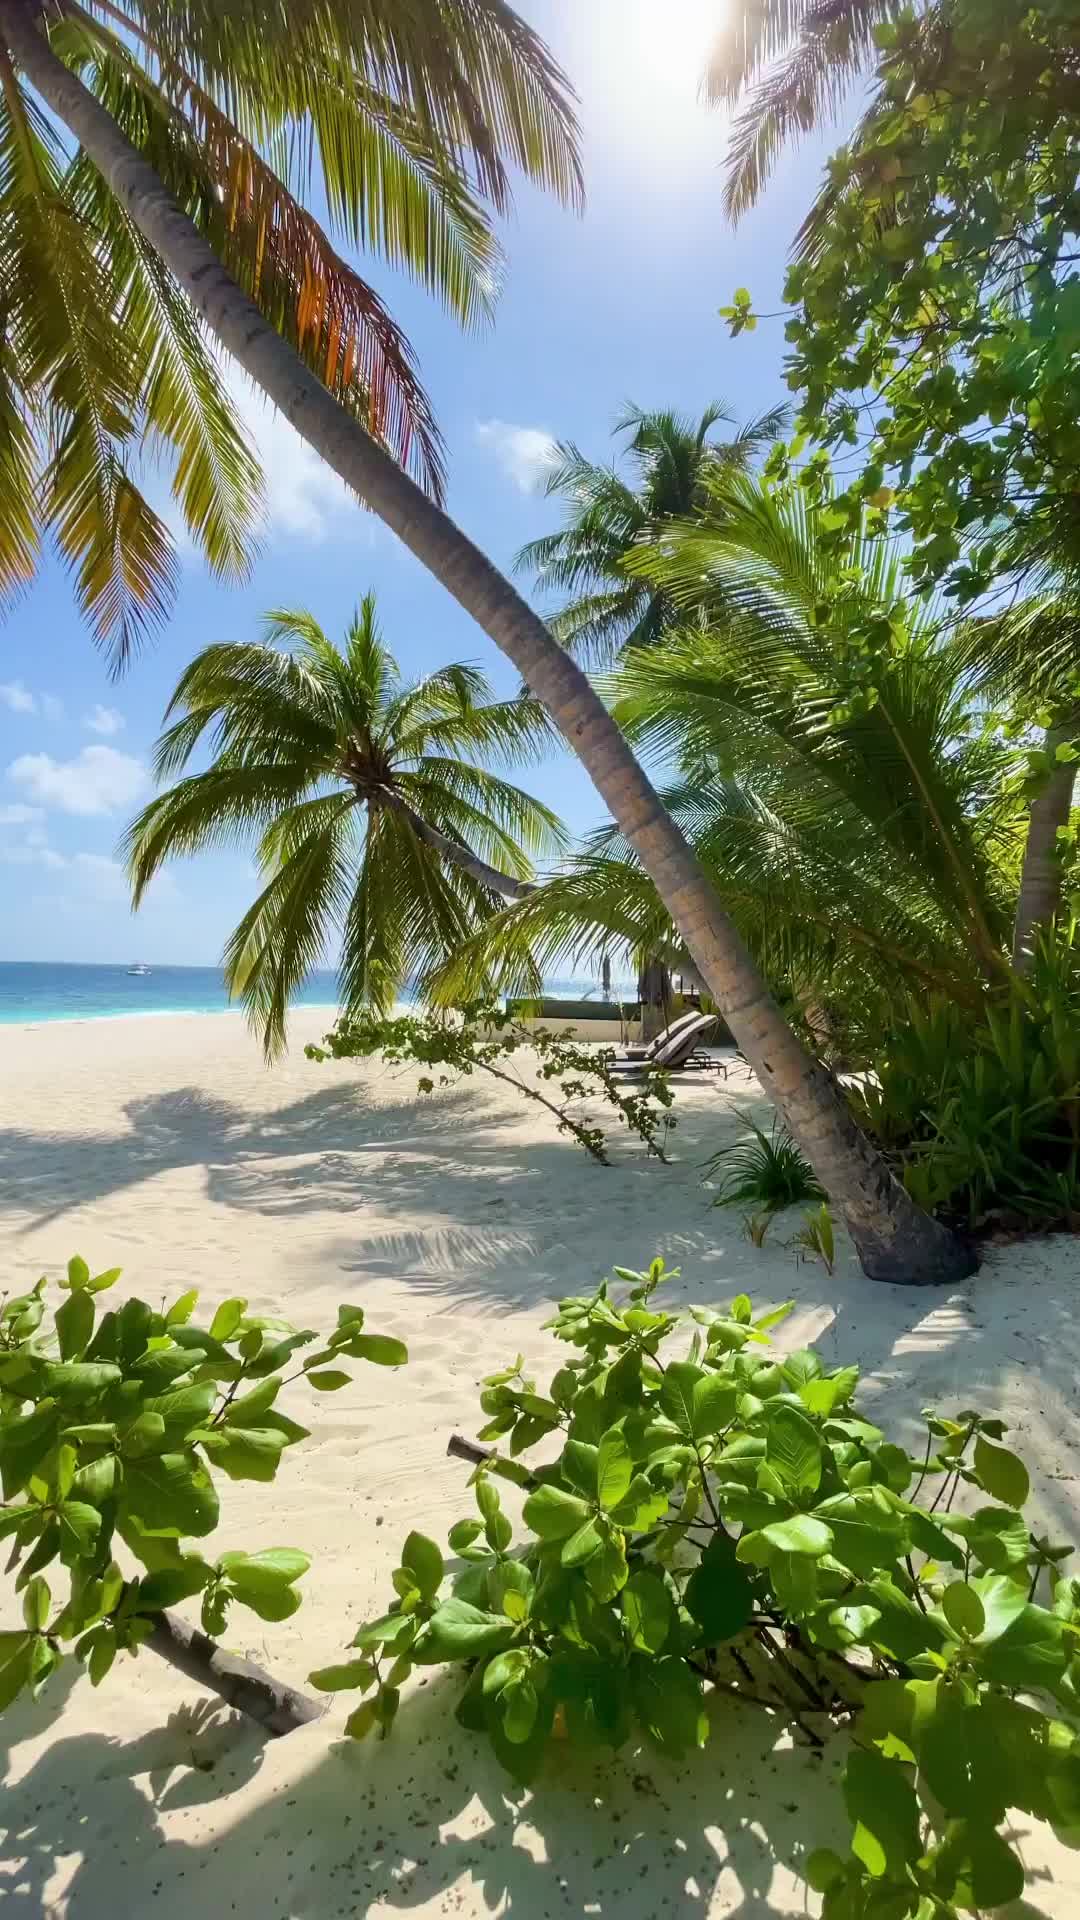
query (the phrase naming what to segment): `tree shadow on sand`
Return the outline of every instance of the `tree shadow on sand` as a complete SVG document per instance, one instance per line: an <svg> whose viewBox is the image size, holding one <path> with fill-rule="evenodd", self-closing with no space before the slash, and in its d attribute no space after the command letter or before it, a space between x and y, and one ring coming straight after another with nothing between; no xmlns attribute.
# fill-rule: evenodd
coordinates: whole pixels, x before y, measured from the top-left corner
<svg viewBox="0 0 1080 1920"><path fill-rule="evenodd" d="M376 1913L516 1914L523 1920L654 1919L774 1920L809 1910L802 1865L814 1845L845 1846L847 1831L839 1785L844 1739L834 1738L823 1757L793 1742L781 1719L729 1701L713 1702L711 1739L704 1753L677 1764L644 1747L601 1758L560 1750L532 1790L516 1789L483 1741L462 1731L451 1716L456 1687L439 1679L408 1696L391 1739L354 1745L319 1725L265 1746L258 1796L236 1791L253 1771L249 1731L232 1717L213 1772L172 1773L154 1789L153 1736L126 1745L94 1733L56 1742L9 1794L8 1893L15 1913L49 1913L44 1894L54 1866L77 1857L67 1877L65 1920L109 1920L117 1913L189 1920L193 1911L325 1920ZM1064 1920L1070 1895L1039 1862L1037 1848L1029 1865L1029 1899L1009 1911L1015 1920Z"/></svg>

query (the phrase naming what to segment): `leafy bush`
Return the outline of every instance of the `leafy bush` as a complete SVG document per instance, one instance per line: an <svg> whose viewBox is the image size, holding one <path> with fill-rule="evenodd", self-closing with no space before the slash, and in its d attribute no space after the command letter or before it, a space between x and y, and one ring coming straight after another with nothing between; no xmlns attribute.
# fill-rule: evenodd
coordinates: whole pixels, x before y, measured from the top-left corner
<svg viewBox="0 0 1080 1920"><path fill-rule="evenodd" d="M909 1001L865 1084L850 1094L860 1122L895 1156L907 1188L923 1207L951 1215L974 1229L993 1222L1080 1225L1080 937L1073 921L1054 938L1040 940L1028 981L972 1011L935 994Z"/></svg>
<svg viewBox="0 0 1080 1920"><path fill-rule="evenodd" d="M1070 1550L1035 1536L1022 1517L1029 1478L1019 1457L1001 1444L1003 1423L968 1409L947 1420L927 1411L924 1457L916 1460L857 1412L855 1367L828 1371L814 1351L770 1352L768 1333L788 1308L755 1318L744 1295L725 1313L692 1308L693 1336L679 1358L662 1353L682 1323L654 1302L664 1266L656 1260L646 1275L615 1269L630 1289L563 1299L550 1329L571 1350L543 1395L517 1362L484 1383L485 1436L509 1444L474 1474L477 1513L450 1528L451 1568L436 1541L414 1532L404 1542L391 1611L359 1629L346 1663L311 1676L326 1689L357 1687L366 1696L348 1722L352 1734L389 1728L411 1671L450 1662L462 1671L461 1721L487 1736L516 1778L534 1778L553 1738L616 1748L640 1736L677 1755L706 1743L709 1694L719 1691L788 1712L816 1744L831 1723L854 1729L842 1783L853 1832L849 1858L818 1848L801 1863L830 1920L939 1920L1008 1902L1023 1890L1023 1867L1001 1830L1014 1807L1070 1832L1080 1824L1080 1741L1072 1723L1025 1696L1053 1699L1070 1715L1080 1706L1080 1584L1059 1571ZM498 1493L499 1477L524 1489L521 1545ZM557 1439L558 1457L530 1473L519 1455ZM961 1486L977 1504L965 1515L953 1510Z"/></svg>
<svg viewBox="0 0 1080 1920"><path fill-rule="evenodd" d="M483 1072L508 1085L523 1098L540 1105L553 1115L559 1132L570 1134L598 1162L608 1165L604 1129L573 1115L570 1105L585 1098L603 1098L619 1122L638 1135L649 1153L665 1161L664 1142L677 1123L669 1111L673 1097L665 1074L645 1072L635 1091L612 1071L616 1050L575 1040L570 1034L527 1030L511 1010L504 1010L496 1001L478 1000L448 1012L427 1010L385 1018L369 1010L342 1017L320 1046L309 1044L304 1053L314 1061L382 1055L389 1061L441 1068L438 1085L452 1085L456 1077ZM556 1101L516 1071L513 1056L523 1051L536 1056L538 1078L547 1085L556 1083L562 1101ZM417 1082L420 1093L432 1093L437 1082L428 1074Z"/></svg>
<svg viewBox="0 0 1080 1920"><path fill-rule="evenodd" d="M301 1605L296 1583L310 1566L306 1553L287 1548L206 1556L181 1544L212 1535L220 1517L215 1472L236 1480L272 1481L283 1451L307 1437L307 1430L277 1409L279 1390L301 1375L318 1391L334 1391L350 1381L342 1362L358 1360L396 1366L408 1358L400 1341L364 1331L363 1310L347 1304L319 1351L298 1357L318 1336L275 1317L251 1316L240 1297L223 1302L206 1328L191 1323L198 1297L192 1289L161 1311L132 1296L98 1319L96 1298L119 1279L119 1268L94 1275L78 1256L67 1265L66 1293L45 1332L46 1280L0 1305L0 1538L11 1541L16 1592L22 1593L23 1627L0 1632L0 1709L27 1687L37 1693L72 1641L96 1686L121 1650L134 1653L149 1639L162 1610L199 1593L204 1632L219 1636L235 1603L272 1622L286 1619ZM68 1585L67 1599L56 1603L44 1572L57 1562ZM126 1574L113 1552L126 1550L146 1571Z"/></svg>
<svg viewBox="0 0 1080 1920"><path fill-rule="evenodd" d="M751 1135L721 1149L705 1163L704 1171L711 1177L722 1174L721 1184L712 1204L719 1206L743 1204L771 1213L806 1200L825 1200L825 1195L810 1165L783 1124L775 1117L768 1136L747 1116L740 1116L751 1129Z"/></svg>
<svg viewBox="0 0 1080 1920"><path fill-rule="evenodd" d="M819 1259L831 1277L835 1263L835 1239L831 1213L827 1202L823 1201L819 1207L808 1212L801 1227L795 1234L791 1243L801 1258Z"/></svg>

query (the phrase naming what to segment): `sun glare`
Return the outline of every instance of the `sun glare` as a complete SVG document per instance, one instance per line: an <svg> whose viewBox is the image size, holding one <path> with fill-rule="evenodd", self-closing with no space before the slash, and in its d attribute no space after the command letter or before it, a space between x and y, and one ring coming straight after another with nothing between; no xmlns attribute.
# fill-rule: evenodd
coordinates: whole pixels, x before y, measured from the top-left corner
<svg viewBox="0 0 1080 1920"><path fill-rule="evenodd" d="M624 164L638 155L642 171L668 173L705 145L715 150L720 133L719 115L703 106L698 94L707 57L721 29L726 0L590 0L575 18L581 35L580 81L587 138L591 134L605 147L616 149Z"/></svg>

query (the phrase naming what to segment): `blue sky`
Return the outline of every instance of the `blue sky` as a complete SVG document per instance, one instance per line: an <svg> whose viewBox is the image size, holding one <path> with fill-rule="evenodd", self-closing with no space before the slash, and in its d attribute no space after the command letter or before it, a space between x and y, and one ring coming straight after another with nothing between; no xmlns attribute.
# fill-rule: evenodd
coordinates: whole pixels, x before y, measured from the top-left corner
<svg viewBox="0 0 1080 1920"><path fill-rule="evenodd" d="M697 104L697 81L718 5L710 0L521 0L520 9L548 39L581 93L589 208L580 220L524 188L504 233L508 273L493 327L469 337L408 282L364 264L413 340L449 446L451 512L500 565L508 566L521 543L557 523L558 506L543 497L539 457L549 436L573 439L593 458L611 457L611 421L625 401L697 411L718 395L744 419L782 397L782 328L774 322L732 343L715 312L739 283L749 285L760 308L776 308L789 242L813 192L826 142L787 157L762 205L734 234L720 207L724 121ZM115 682L79 621L64 572L52 559L0 628L0 959L213 963L254 889L248 854L201 856L162 875L134 919L114 852L124 824L150 789L147 763L165 702L185 661L212 639L256 639L260 613L279 604L308 606L332 634L341 628L360 593L374 588L386 637L409 676L455 658L475 660L508 692L517 678L477 629L299 441L237 383L266 470L269 516L264 548L250 585L226 589L187 554L179 600L167 631ZM576 761L560 754L528 779L576 830L602 819L602 806Z"/></svg>

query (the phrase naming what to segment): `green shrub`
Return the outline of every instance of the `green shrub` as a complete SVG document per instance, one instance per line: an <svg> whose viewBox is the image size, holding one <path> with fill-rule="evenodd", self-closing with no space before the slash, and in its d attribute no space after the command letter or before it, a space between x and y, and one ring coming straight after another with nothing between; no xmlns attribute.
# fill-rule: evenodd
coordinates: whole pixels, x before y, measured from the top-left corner
<svg viewBox="0 0 1080 1920"><path fill-rule="evenodd" d="M1053 939L1040 941L1029 978L972 1011L936 994L909 1001L865 1083L850 1094L858 1119L896 1158L903 1180L917 1202L976 1229L1003 1218L1006 1224L1080 1225L1080 939L1073 921Z"/></svg>
<svg viewBox="0 0 1080 1920"><path fill-rule="evenodd" d="M1080 1705L1080 1585L1059 1572L1069 1549L1036 1537L1022 1516L1029 1480L1020 1458L1002 1445L1003 1422L966 1410L949 1420L927 1412L925 1454L916 1460L857 1411L855 1367L829 1371L814 1352L773 1353L767 1334L788 1309L755 1318L744 1295L725 1313L692 1308L689 1346L677 1338L686 1322L658 1307L654 1295L665 1274L659 1260L644 1275L615 1270L630 1288L620 1300L607 1287L562 1301L550 1328L569 1351L544 1394L516 1363L483 1385L484 1436L507 1444L475 1472L476 1512L450 1527L451 1567L435 1540L413 1532L404 1543L390 1612L360 1628L347 1663L312 1676L324 1688L358 1687L365 1696L348 1723L354 1735L392 1725L404 1682L414 1669L450 1663L462 1671L461 1721L487 1736L517 1779L534 1778L554 1737L612 1749L641 1736L675 1755L703 1746L710 1728L705 1702L716 1689L788 1711L814 1741L833 1723L853 1729L842 1788L853 1831L849 1858L816 1848L800 1864L833 1920L949 1920L961 1910L994 1908L1022 1892L1024 1871L1002 1828L1016 1808L1070 1832L1080 1824L1080 1742L1071 1720L1036 1703L1052 1700L1070 1716ZM520 1533L499 1500L499 1477L525 1490ZM530 1473L520 1455L556 1439L558 1457ZM961 1485L976 1505L962 1516L952 1506Z"/></svg>
<svg viewBox="0 0 1080 1920"><path fill-rule="evenodd" d="M751 1129L751 1135L721 1149L704 1164L706 1176L722 1175L720 1187L712 1203L717 1206L743 1204L771 1213L806 1200L825 1200L825 1195L810 1165L783 1124L775 1117L768 1135L747 1116L740 1116Z"/></svg>
<svg viewBox="0 0 1080 1920"><path fill-rule="evenodd" d="M9 1543L15 1591L22 1596L23 1626L4 1620L0 1638L0 1709L27 1687L37 1693L72 1642L96 1686L121 1650L133 1653L148 1640L163 1609L199 1594L204 1632L221 1635L233 1604L247 1607L266 1621L284 1620L301 1604L297 1583L310 1565L307 1555L290 1547L206 1557L201 1546L219 1523L218 1471L235 1480L272 1481L283 1450L306 1438L308 1431L278 1409L279 1390L301 1375L319 1392L334 1391L352 1378L343 1363L358 1360L397 1366L408 1358L401 1342L366 1331L361 1308L341 1306L337 1325L317 1351L299 1357L319 1336L278 1318L249 1315L243 1298L224 1301L205 1328L192 1323L199 1295L192 1289L161 1311L134 1297L98 1318L97 1297L119 1279L119 1268L94 1275L78 1256L69 1262L65 1298L46 1327L46 1281L0 1304L0 1536ZM66 1598L56 1601L45 1572L55 1566L68 1586ZM141 1571L126 1573L113 1555L127 1551Z"/></svg>

